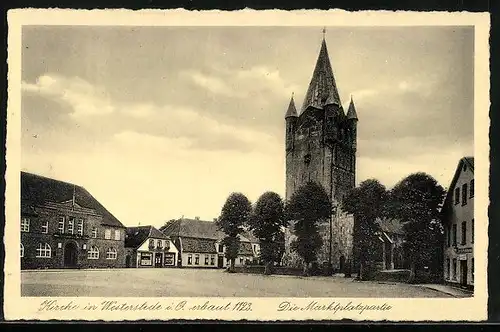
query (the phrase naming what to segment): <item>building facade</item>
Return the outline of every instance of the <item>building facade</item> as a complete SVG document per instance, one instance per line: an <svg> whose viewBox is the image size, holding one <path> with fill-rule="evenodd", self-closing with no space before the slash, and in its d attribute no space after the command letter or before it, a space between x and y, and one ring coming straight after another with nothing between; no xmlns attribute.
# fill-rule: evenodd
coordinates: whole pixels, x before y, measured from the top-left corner
<svg viewBox="0 0 500 332"><path fill-rule="evenodd" d="M125 263L124 247L125 233L125 226L108 211L87 191L82 187L69 183L21 171L21 236L20 247L21 269L70 268L116 268L123 267Z"/></svg>
<svg viewBox="0 0 500 332"><path fill-rule="evenodd" d="M396 270L408 268L408 265L404 254L403 245L405 241L405 235L403 229L403 225L397 220L384 218L385 219L376 219L380 227L380 231L377 237L379 241L379 247L374 249L377 254L377 265L380 270Z"/></svg>
<svg viewBox="0 0 500 332"><path fill-rule="evenodd" d="M474 284L474 174L474 157L464 157L459 162L455 173L449 188L443 207L445 235L444 252L444 279L446 283L463 286L469 288L473 288Z"/></svg>
<svg viewBox="0 0 500 332"><path fill-rule="evenodd" d="M152 268L175 267L179 252L177 248L171 240L171 239L154 227L149 225L150 226L143 226L129 227L126 229L125 248L126 252L125 265L127 267L132 267L136 268L147 267Z"/></svg>
<svg viewBox="0 0 500 332"><path fill-rule="evenodd" d="M286 134L285 140L286 152L286 200L290 199L294 192L301 186L310 181L316 182L322 185L336 207L335 212L330 219L325 221L320 227L320 231L323 238L323 247L320 251L318 257L318 263L330 262L339 270L343 269L344 262L350 261L352 253L352 238L354 221L353 216L347 214L340 210L341 201L350 189L355 188L357 131L358 119L354 103L352 97L346 114L344 112L328 55L326 42L323 38L320 51L308 90L299 114L296 109L293 95L285 116ZM300 265L297 255L291 251L290 245L294 237L290 227L286 232L284 265Z"/></svg>
<svg viewBox="0 0 500 332"><path fill-rule="evenodd" d="M224 268L228 266L229 262L225 257L225 246L222 245L222 241L225 236L223 232L219 230L215 222L196 219L189 219L184 218L171 221L160 229L165 235L171 238L179 250L177 266L181 267L202 268ZM241 266L257 261L260 250L259 244L255 238L246 232L240 236L240 248L238 256L235 262L235 266Z"/></svg>

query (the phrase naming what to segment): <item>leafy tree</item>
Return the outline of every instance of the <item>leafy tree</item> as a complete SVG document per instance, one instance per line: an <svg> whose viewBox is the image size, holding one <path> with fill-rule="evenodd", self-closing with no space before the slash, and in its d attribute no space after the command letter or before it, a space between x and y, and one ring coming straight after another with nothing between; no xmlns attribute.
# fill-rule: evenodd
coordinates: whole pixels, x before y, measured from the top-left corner
<svg viewBox="0 0 500 332"><path fill-rule="evenodd" d="M443 235L440 209L445 195L445 191L441 185L431 176L425 173L419 172L410 175L403 179L391 190L388 211L394 218L399 220L404 223L403 228L405 232L406 241L404 246L405 254L410 261L410 282L416 281L417 273L425 266L440 266L440 259L436 253L440 251L442 246Z"/></svg>
<svg viewBox="0 0 500 332"><path fill-rule="evenodd" d="M226 235L222 242L222 243L226 248L225 256L230 262L229 272L234 272L235 261L238 255L240 242L239 239L239 235L243 232L245 223L247 225L252 208L251 204L247 197L241 193L231 193L222 208L221 214L216 223L219 227Z"/></svg>
<svg viewBox="0 0 500 332"><path fill-rule="evenodd" d="M351 190L342 201L342 210L354 215L354 228L353 237L355 261L359 264L359 278L365 280L370 279L373 271L375 258L373 249L376 243L376 234L379 230L380 226L376 223L376 219L382 216L387 198L387 192L385 187L377 179L369 179L364 181L357 187Z"/></svg>
<svg viewBox="0 0 500 332"><path fill-rule="evenodd" d="M280 254L281 228L287 224L284 215L284 204L282 199L277 193L271 192L267 192L260 196L255 205L252 216L249 220L249 225L254 234L260 241L260 255L265 264L265 274L271 274L271 267L274 262L278 262L281 258Z"/></svg>
<svg viewBox="0 0 500 332"><path fill-rule="evenodd" d="M316 255L322 244L322 240L318 231L318 223L326 220L332 215L332 203L326 192L322 186L314 182L308 182L297 190L292 196L286 207L286 220L293 221L294 224L293 229L294 233L297 238L292 242L292 247L304 261L304 275L308 277L310 264L316 260Z"/></svg>

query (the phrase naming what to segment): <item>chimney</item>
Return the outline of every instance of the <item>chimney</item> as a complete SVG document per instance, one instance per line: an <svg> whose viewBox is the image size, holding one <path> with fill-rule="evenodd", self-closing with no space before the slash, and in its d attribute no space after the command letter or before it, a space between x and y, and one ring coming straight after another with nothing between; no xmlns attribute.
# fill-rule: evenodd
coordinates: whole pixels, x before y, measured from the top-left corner
<svg viewBox="0 0 500 332"><path fill-rule="evenodd" d="M199 218L201 217L197 216L196 215L195 220L199 221L201 219Z"/></svg>

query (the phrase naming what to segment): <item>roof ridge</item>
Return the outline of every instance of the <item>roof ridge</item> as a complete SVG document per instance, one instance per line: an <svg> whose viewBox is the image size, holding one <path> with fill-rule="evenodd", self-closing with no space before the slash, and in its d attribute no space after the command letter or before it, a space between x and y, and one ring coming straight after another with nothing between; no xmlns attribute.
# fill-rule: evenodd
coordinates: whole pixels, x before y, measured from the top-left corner
<svg viewBox="0 0 500 332"><path fill-rule="evenodd" d="M22 173L36 177L37 177L50 180L74 186L84 189L85 189L83 186L70 182L57 179L50 177L37 174L29 172L23 171L20 172Z"/></svg>

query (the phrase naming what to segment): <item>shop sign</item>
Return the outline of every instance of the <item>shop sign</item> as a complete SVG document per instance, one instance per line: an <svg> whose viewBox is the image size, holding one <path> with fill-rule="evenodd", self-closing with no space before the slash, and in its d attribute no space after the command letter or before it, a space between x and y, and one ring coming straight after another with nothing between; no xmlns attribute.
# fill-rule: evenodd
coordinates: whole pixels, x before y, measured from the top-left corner
<svg viewBox="0 0 500 332"><path fill-rule="evenodd" d="M466 254L462 254L458 255L458 260L467 260L467 258Z"/></svg>
<svg viewBox="0 0 500 332"><path fill-rule="evenodd" d="M457 253L460 254L472 253L472 247L469 247L465 248L457 248Z"/></svg>
<svg viewBox="0 0 500 332"><path fill-rule="evenodd" d="M140 264L146 266L151 266L152 264L152 254L150 253L141 253L140 260Z"/></svg>

